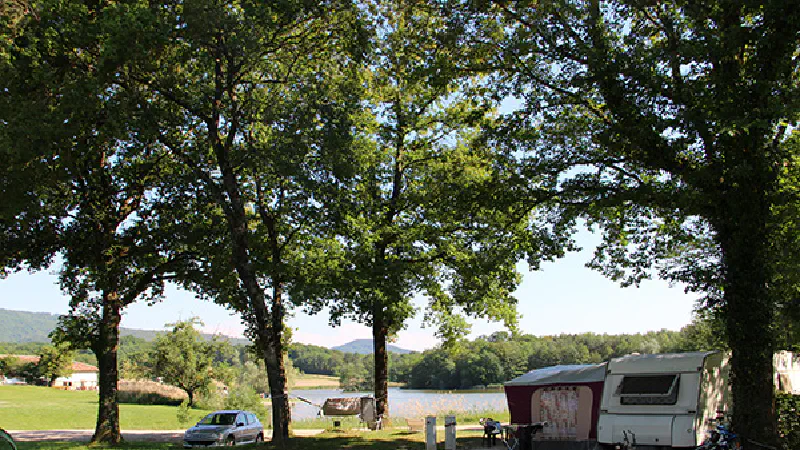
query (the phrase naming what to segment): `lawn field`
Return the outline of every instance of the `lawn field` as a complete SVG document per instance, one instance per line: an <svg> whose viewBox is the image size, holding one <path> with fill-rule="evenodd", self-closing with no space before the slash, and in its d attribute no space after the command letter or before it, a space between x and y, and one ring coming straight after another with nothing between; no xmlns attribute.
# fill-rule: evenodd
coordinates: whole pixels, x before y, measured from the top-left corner
<svg viewBox="0 0 800 450"><path fill-rule="evenodd" d="M294 380L293 389L301 390L306 389L340 389L340 381L338 377L325 375L309 374L304 374L302 373ZM389 387L401 387L405 384L396 382L388 382Z"/></svg>
<svg viewBox="0 0 800 450"><path fill-rule="evenodd" d="M300 374L294 381L294 389L338 389L340 385L340 382L338 377L324 375L306 374Z"/></svg>
<svg viewBox="0 0 800 450"><path fill-rule="evenodd" d="M424 433L409 433L405 431L392 431L364 432L328 432L312 437L296 437L291 439L286 450L336 450L340 449L357 450L424 450ZM51 443L23 442L18 444L18 450L86 450L109 449L136 450L170 450L183 448L179 443L125 443L115 446L94 445L90 446L84 443L67 443L63 442ZM476 432L459 432L458 439L458 449L473 449L482 448L480 433ZM271 443L267 442L260 445L250 445L239 447L244 450L253 449L276 449ZM443 440L443 432L439 431L439 441ZM444 444L440 441L438 448L443 450Z"/></svg>
<svg viewBox="0 0 800 450"><path fill-rule="evenodd" d="M90 391L65 391L45 387L23 386L0 386L0 427L5 429L24 430L59 429L94 429L98 410L98 393ZM120 420L122 429L135 430L151 429L156 430L173 430L187 428L178 422L176 414L176 407L168 406L120 404ZM193 424L209 412L205 410L190 410L189 423Z"/></svg>
<svg viewBox="0 0 800 450"><path fill-rule="evenodd" d="M95 425L98 397L96 392L80 391L65 391L44 387L20 386L0 386L0 427L9 430L93 430ZM424 433L408 433L405 420L401 418L387 421L391 428L383 431L363 431L363 424L354 418L342 418L340 428L332 430L332 419L326 418L291 423L293 429L328 430L312 437L299 436L292 439L288 450L312 449L329 450L346 448L353 450L369 449L380 450L422 450L424 446ZM176 415L177 406L152 406L121 404L120 409L122 430L179 430L187 428L178 422ZM126 442L117 446L99 446L73 442L20 442L17 450L54 450L137 449L162 450L182 448L180 443L140 442ZM480 448L480 431L460 430L458 434L459 449ZM478 416L457 413L458 425L478 425ZM204 410L191 410L189 423L194 423L208 412ZM241 448L274 449L270 442L259 446L246 446ZM507 412L488 415L507 422ZM443 441L443 430L439 430L439 438Z"/></svg>

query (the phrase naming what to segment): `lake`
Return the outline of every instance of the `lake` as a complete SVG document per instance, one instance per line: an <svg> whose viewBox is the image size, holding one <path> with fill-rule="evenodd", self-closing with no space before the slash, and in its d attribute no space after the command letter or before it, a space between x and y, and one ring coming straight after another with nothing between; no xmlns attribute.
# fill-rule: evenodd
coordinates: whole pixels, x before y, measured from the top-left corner
<svg viewBox="0 0 800 450"><path fill-rule="evenodd" d="M451 411L479 413L489 411L507 411L506 395L502 392L462 391L441 391L411 390L396 388L389 388L389 415L393 417L404 418L408 417L419 418L429 415L441 415ZM372 396L373 392L346 392L336 389L321 389L317 390L294 390L289 393L291 398L301 397L317 405L322 405L327 398ZM292 403L292 420L299 420L315 418L320 408L301 401L297 401Z"/></svg>

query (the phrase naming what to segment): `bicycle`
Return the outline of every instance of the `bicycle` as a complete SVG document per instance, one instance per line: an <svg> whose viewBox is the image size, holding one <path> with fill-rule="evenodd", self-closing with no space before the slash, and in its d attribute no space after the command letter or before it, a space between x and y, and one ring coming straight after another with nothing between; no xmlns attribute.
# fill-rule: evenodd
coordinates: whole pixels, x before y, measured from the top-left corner
<svg viewBox="0 0 800 450"><path fill-rule="evenodd" d="M716 426L716 429L712 429L708 431L708 437L701 445L697 447L697 450L732 450L741 449L741 443L739 442L738 435L730 431L726 426L721 424Z"/></svg>
<svg viewBox="0 0 800 450"><path fill-rule="evenodd" d="M4 430L0 428L0 450L10 449L11 450L17 450L15 442L12 436Z"/></svg>
<svg viewBox="0 0 800 450"><path fill-rule="evenodd" d="M503 427L505 436L501 435L501 442L505 445L507 450L516 450L519 446L520 442L519 435L520 426L516 425L508 425Z"/></svg>

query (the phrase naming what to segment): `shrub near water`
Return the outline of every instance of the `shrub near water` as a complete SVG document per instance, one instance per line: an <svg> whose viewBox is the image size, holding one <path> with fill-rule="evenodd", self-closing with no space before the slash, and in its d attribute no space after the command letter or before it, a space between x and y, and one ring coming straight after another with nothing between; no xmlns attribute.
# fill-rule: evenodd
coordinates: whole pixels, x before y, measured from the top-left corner
<svg viewBox="0 0 800 450"><path fill-rule="evenodd" d="M186 393L179 388L172 386L150 381L135 381L121 380L118 386L118 399L119 403L146 405L161 405L178 406L188 397Z"/></svg>

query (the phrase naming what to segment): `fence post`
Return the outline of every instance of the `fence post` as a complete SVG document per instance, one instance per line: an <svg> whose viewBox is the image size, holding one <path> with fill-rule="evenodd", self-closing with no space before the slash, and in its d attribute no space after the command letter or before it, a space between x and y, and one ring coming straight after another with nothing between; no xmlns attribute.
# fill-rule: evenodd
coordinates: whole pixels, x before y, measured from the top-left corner
<svg viewBox="0 0 800 450"><path fill-rule="evenodd" d="M456 450L456 417L452 415L445 417L445 450Z"/></svg>
<svg viewBox="0 0 800 450"><path fill-rule="evenodd" d="M436 450L437 439L436 432L436 416L427 416L426 419L426 450Z"/></svg>

